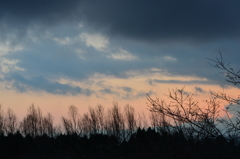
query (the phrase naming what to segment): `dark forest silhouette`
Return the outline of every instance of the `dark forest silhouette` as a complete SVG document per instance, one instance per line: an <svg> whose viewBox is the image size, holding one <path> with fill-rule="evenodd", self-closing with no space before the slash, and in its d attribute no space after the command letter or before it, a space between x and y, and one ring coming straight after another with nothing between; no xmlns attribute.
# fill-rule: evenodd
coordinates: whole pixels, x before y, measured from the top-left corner
<svg viewBox="0 0 240 159"><path fill-rule="evenodd" d="M0 108L0 158L52 158L74 158L159 158L185 158L183 159L202 158L240 158L240 112L235 112L234 117L230 117L232 107L240 104L239 97L233 98L222 92L211 92L209 99L205 101L207 107L202 107L198 102L194 100L194 95L186 92L182 88L169 91L168 97L170 102L158 99L154 99L147 95L148 104L148 108L151 113L149 117L150 125L147 124L146 116L136 113L132 106L127 105L122 108L115 101L112 107L106 110L103 106L89 107L89 111L83 114L79 114L77 107L73 105L69 106L68 113L68 117L61 117L61 125L54 125L54 118L50 113L43 115L41 109L31 104L26 115L20 122L16 115L10 108L5 112ZM236 72L230 65L226 65L222 60L222 54L215 60L210 59L211 64L216 67L223 70L228 82L233 84L239 86L240 82L240 71ZM226 101L233 105L221 110L221 101ZM225 117L219 115L221 111L225 112Z"/></svg>

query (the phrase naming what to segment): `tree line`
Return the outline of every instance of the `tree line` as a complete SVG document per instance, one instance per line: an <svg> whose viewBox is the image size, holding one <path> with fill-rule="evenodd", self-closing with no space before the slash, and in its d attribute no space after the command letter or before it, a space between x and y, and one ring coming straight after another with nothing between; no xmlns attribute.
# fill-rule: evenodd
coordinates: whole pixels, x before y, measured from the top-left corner
<svg viewBox="0 0 240 159"><path fill-rule="evenodd" d="M20 122L12 109L9 107L5 113L1 106L0 108L0 134L5 135L14 134L18 132L23 136L27 136L28 135L32 137L46 135L50 137L53 137L60 134L65 134L67 135L76 134L80 136L88 136L91 134L106 134L113 135L122 140L129 138L129 136L139 128L147 128L148 124L146 117L144 113L140 114L136 112L134 108L128 104L122 109L117 102L114 102L112 107L106 111L102 105L98 105L95 107L89 107L88 112L80 114L77 107L73 105L69 106L68 111L68 117L61 116L61 124L55 125L54 122L54 117L49 113L43 116L42 110L38 107L33 104L29 107L26 115Z"/></svg>
<svg viewBox="0 0 240 159"><path fill-rule="evenodd" d="M153 158L182 158L186 159L197 158L227 158L232 159L240 157L240 152L239 137L235 136L234 138L219 131L212 114L214 109L205 110L209 113L208 117L197 109L193 107L194 111L186 109L184 113L180 108L165 107L165 105L155 105L159 109L157 112L155 107L150 106L152 112L149 117L150 120L148 129L146 119L142 115L138 115L132 106L126 105L122 110L115 102L110 109L106 110L103 106L99 105L93 108L89 107L89 111L81 115L78 112L78 108L72 105L68 107L68 117L62 117L62 123L61 127L53 124L53 117L50 113L43 115L41 109L32 105L28 108L28 112L22 121L17 121L17 117L11 109L8 109L5 114L1 108L1 121L0 150L1 158L59 158L57 159L71 158L144 158L148 157ZM177 96L182 93L181 90L176 90ZM157 100L152 103L151 98L149 104L158 104ZM197 118L193 113L198 113ZM216 106L212 102L211 107ZM204 118L199 119L203 114Z"/></svg>

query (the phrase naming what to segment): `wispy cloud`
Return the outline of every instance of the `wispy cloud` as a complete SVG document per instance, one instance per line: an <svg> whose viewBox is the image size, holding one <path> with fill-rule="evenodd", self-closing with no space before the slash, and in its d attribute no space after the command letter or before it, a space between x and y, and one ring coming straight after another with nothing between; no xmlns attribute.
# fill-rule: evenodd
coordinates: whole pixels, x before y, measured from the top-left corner
<svg viewBox="0 0 240 159"><path fill-rule="evenodd" d="M164 55L163 60L170 61L177 61L177 59L170 56L165 56Z"/></svg>
<svg viewBox="0 0 240 159"><path fill-rule="evenodd" d="M111 54L106 57L111 58L117 60L123 60L130 61L138 59L138 58L126 50L125 50L121 48L120 47L119 52L115 53L109 53Z"/></svg>
<svg viewBox="0 0 240 159"><path fill-rule="evenodd" d="M62 84L58 82L50 81L44 77L43 76L39 76L27 78L19 74L12 74L11 77L7 77L12 80L13 80L12 83L11 87L22 93L30 91L40 91L40 92L44 91L48 93L54 94L67 95L77 95L82 94L88 96L89 96L94 92L88 89L83 89L77 86L71 86L67 84Z"/></svg>
<svg viewBox="0 0 240 159"><path fill-rule="evenodd" d="M9 53L16 52L24 49L24 47L22 45L18 44L12 44L12 42L10 41L2 41L4 42L0 42L0 56L5 55Z"/></svg>

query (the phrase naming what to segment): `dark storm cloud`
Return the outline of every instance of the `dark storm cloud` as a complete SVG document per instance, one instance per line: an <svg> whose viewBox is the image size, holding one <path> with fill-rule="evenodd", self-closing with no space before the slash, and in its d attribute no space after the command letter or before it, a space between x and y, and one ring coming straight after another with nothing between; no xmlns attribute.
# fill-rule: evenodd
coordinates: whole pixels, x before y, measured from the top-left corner
<svg viewBox="0 0 240 159"><path fill-rule="evenodd" d="M83 94L89 96L93 93L91 90L87 89L83 89L77 86L75 87L71 86L67 84L63 84L56 82L52 82L48 80L44 77L42 76L38 76L30 78L26 78L23 76L19 74L13 74L6 78L14 82L13 83L12 87L18 91L21 92L26 92L30 90L39 91L43 91L54 94L70 95L74 95Z"/></svg>
<svg viewBox="0 0 240 159"><path fill-rule="evenodd" d="M141 0L124 0L120 1L104 0L94 0L90 1L84 0L82 8L86 21L96 26L96 28L102 27L107 30L112 34L138 39L143 39L150 40L154 39L167 40L180 40L184 39L191 40L205 40L226 37L239 37L240 33L239 26L240 28L240 1L232 0L217 0L219 1L211 0L168 0L155 0L151 1Z"/></svg>
<svg viewBox="0 0 240 159"><path fill-rule="evenodd" d="M0 3L0 16L2 19L7 18L13 18L11 19L16 21L14 22L25 23L36 22L40 21L43 25L48 25L46 24L54 22L56 21L70 19L78 15L78 9L77 9L80 5L80 1L78 0L71 0L67 1L63 0L46 0L48 1L40 0L12 0L4 1L6 0L1 0Z"/></svg>
<svg viewBox="0 0 240 159"><path fill-rule="evenodd" d="M5 40L9 38L9 35L12 35L16 37L16 43L20 41L27 36L27 32L30 28L38 36L42 35L45 30L58 26L61 24L67 24L67 25L79 23L79 19L81 15L79 10L80 2L79 0L71 0L67 1L63 0L46 0L48 1L40 0L0 0L0 30L1 28L0 36L1 40Z"/></svg>
<svg viewBox="0 0 240 159"><path fill-rule="evenodd" d="M43 27L46 26L58 24L60 22L66 23L83 21L98 30L102 29L113 35L118 35L136 39L152 40L156 39L163 40L181 40L185 39L190 40L206 40L225 37L239 37L240 33L239 26L240 28L240 1L232 0L217 0L219 1L211 0L167 0L154 0L150 1L144 0L123 0L119 1L115 0L71 0L67 1L63 0L50 0L46 1L40 0L10 0L8 1L0 0L0 20L8 25L12 23L11 27L19 28L20 26L33 25L37 24Z"/></svg>

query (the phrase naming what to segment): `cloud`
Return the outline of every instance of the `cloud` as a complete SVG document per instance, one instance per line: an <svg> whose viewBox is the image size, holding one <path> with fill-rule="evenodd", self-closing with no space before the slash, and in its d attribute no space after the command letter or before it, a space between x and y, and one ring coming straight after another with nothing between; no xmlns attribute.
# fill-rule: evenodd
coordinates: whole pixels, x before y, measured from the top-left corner
<svg viewBox="0 0 240 159"><path fill-rule="evenodd" d="M54 38L54 40L60 44L65 45L66 45L71 43L71 41L69 37L64 37L66 38Z"/></svg>
<svg viewBox="0 0 240 159"><path fill-rule="evenodd" d="M164 55L163 60L170 61L177 61L177 59L170 56L165 56Z"/></svg>
<svg viewBox="0 0 240 159"><path fill-rule="evenodd" d="M146 92L142 90L138 92L136 96L138 98L146 97L147 94L151 96L151 95L156 94L156 93L150 90L151 91Z"/></svg>
<svg viewBox="0 0 240 159"><path fill-rule="evenodd" d="M15 45L10 42L12 41L7 41L9 40L2 42L0 42L0 56L5 55L9 53L16 52L24 49L24 47L19 44Z"/></svg>
<svg viewBox="0 0 240 159"><path fill-rule="evenodd" d="M82 9L86 23L87 22L99 29L100 28L107 30L111 35L122 36L135 39L150 40L176 40L201 41L207 41L221 38L238 37L239 39L240 33L239 29L240 25L239 17L240 19L240 2L234 0L224 1L226 0L214 1L205 0L199 1L185 0L181 1L175 0L164 1L166 0L141 1L137 0L127 1L118 1L104 0L102 1L95 0L91 1L83 1Z"/></svg>
<svg viewBox="0 0 240 159"><path fill-rule="evenodd" d="M216 84L217 82L206 80L184 80L186 81L182 80L165 80L153 79L149 79L148 81L149 85L150 85L154 86L156 82L157 83L167 83L182 84Z"/></svg>
<svg viewBox="0 0 240 159"><path fill-rule="evenodd" d="M90 0L71 0L67 2L62 0L53 0L44 2L39 0L34 1L24 0L18 0L0 2L0 65L1 73L0 77L4 79L8 77L10 81L14 81L17 89L33 89L40 90L37 82L32 82L35 78L28 79L27 77L47 77L46 83L55 79L66 78L70 80L82 82L98 76L110 76L114 78L126 78L143 76L147 78L152 77L148 84L153 85L160 83L177 83L184 84L193 83L226 85L224 78L217 70L209 65L204 57L213 58L218 55L218 50L222 51L226 62L231 62L235 68L239 68L240 32L240 2L232 0L227 1L221 0L217 2L207 0L199 1L185 0L181 1L175 0L163 1L165 0L141 1L134 0L130 1ZM52 91L48 90L43 86L43 90L57 94L56 87L66 90L73 90L72 94L83 91L52 82ZM174 79L166 79L150 76L156 73L165 73L170 77L178 77ZM186 81L178 79L182 76L199 77L199 79ZM11 74L19 74L26 78L25 83L16 77ZM106 93L111 93L107 87L101 90ZM128 89L118 90L126 93ZM201 77L208 80L202 82Z"/></svg>
<svg viewBox="0 0 240 159"><path fill-rule="evenodd" d="M120 89L124 90L126 92L130 93L134 90L130 87L120 87Z"/></svg>
<svg viewBox="0 0 240 159"><path fill-rule="evenodd" d="M195 91L197 94L200 93L202 93L200 94L207 92L200 87L194 87Z"/></svg>
<svg viewBox="0 0 240 159"><path fill-rule="evenodd" d="M93 47L97 50L100 51L104 51L104 49L106 49L109 43L109 42L108 38L103 36L104 35L99 34L95 34L81 33L80 36L81 40L85 42L88 47L92 46Z"/></svg>
<svg viewBox="0 0 240 159"><path fill-rule="evenodd" d="M4 58L0 58L0 69L2 73L6 73L18 70L23 71L25 70L23 69L18 67L17 64L19 61L17 60L11 60Z"/></svg>
<svg viewBox="0 0 240 159"><path fill-rule="evenodd" d="M126 50L125 50L121 48L120 47L119 52L115 53L109 53L111 54L106 57L111 58L117 60L125 60L130 61L138 59L138 58Z"/></svg>
<svg viewBox="0 0 240 159"><path fill-rule="evenodd" d="M49 80L42 76L37 76L29 78L27 78L19 74L13 74L9 77L5 78L6 79L4 80L9 79L12 81L12 86L10 86L20 92L27 92L31 90L36 91L44 91L48 93L54 94L67 95L76 95L83 94L87 96L90 96L94 92L88 89L83 89L77 86L71 86L67 84L62 84L58 82L53 81L49 81Z"/></svg>
<svg viewBox="0 0 240 159"><path fill-rule="evenodd" d="M235 0L219 0L218 2L206 0L199 1L185 0L181 1L177 0L171 0L167 1L163 0L154 0L150 2L146 0L141 1L137 0L131 0L131 2L126 0L118 1L104 0L98 1L100 0L71 0L67 1L61 0L57 0L45 1L45 3L41 0L30 1L30 0L14 0L10 1L2 1L0 7L0 19L1 23L0 28L6 30L10 27L22 31L33 25L38 25L45 29L52 26L56 26L60 24L81 24L80 27L84 25L107 33L111 36L125 37L140 40L170 40L205 41L221 38L230 38L232 37L239 38L240 34L239 28L240 24L239 20L240 16L240 2Z"/></svg>
<svg viewBox="0 0 240 159"><path fill-rule="evenodd" d="M110 88L106 88L99 91L102 93L107 94L115 94L116 96L116 92L112 91Z"/></svg>
<svg viewBox="0 0 240 159"><path fill-rule="evenodd" d="M65 20L73 18L77 11L79 7L80 1L78 0L71 0L67 2L63 0L55 0L47 1L43 2L42 0L34 0L36 1L26 0L19 1L17 0L12 0L10 1L1 1L0 11L1 19L3 19L7 17L11 17L11 19L13 19L20 23L23 22L27 23L34 22L39 22L39 21L52 24L53 23L57 21L65 19Z"/></svg>

